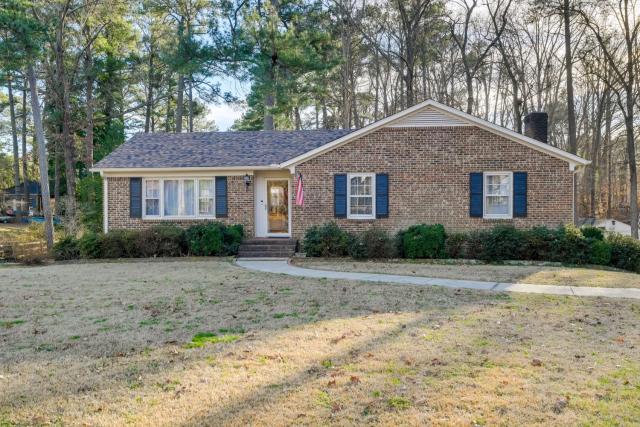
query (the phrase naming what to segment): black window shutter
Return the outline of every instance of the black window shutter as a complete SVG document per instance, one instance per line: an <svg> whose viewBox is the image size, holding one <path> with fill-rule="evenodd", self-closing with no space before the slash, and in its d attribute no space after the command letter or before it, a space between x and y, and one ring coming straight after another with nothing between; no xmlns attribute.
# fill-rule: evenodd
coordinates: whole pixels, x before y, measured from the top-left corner
<svg viewBox="0 0 640 427"><path fill-rule="evenodd" d="M215 213L216 217L224 218L228 216L228 209L227 182L227 177L219 176L215 178Z"/></svg>
<svg viewBox="0 0 640 427"><path fill-rule="evenodd" d="M527 217L527 172L513 172L513 190L513 217Z"/></svg>
<svg viewBox="0 0 640 427"><path fill-rule="evenodd" d="M483 217L483 172L474 172L470 174L470 217Z"/></svg>
<svg viewBox="0 0 640 427"><path fill-rule="evenodd" d="M142 218L142 178L130 178L130 218Z"/></svg>
<svg viewBox="0 0 640 427"><path fill-rule="evenodd" d="M334 177L334 216L337 218L347 218L347 174L335 174Z"/></svg>
<svg viewBox="0 0 640 427"><path fill-rule="evenodd" d="M389 218L389 183L388 174L376 174L376 218Z"/></svg>

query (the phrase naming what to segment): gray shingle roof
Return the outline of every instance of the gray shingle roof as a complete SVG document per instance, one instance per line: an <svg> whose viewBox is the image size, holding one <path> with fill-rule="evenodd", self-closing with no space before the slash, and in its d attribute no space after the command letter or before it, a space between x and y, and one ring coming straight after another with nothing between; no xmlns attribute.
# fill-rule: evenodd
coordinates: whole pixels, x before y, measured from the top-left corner
<svg viewBox="0 0 640 427"><path fill-rule="evenodd" d="M352 130L303 130L301 131L248 131L193 133L141 133L135 135L95 165L95 169L110 168L159 168L204 167L263 166L278 164L307 152L352 132Z"/></svg>

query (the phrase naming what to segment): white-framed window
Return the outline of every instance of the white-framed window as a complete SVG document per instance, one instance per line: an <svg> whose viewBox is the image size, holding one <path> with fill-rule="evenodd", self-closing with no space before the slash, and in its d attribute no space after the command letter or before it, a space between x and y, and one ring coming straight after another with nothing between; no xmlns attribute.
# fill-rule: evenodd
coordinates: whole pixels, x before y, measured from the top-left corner
<svg viewBox="0 0 640 427"><path fill-rule="evenodd" d="M215 181L212 177L211 179L200 179L199 182L198 212L198 215L211 216L215 215L214 203L215 205Z"/></svg>
<svg viewBox="0 0 640 427"><path fill-rule="evenodd" d="M145 180L144 190L143 195L144 193L144 215L147 217L160 217L160 181L156 179Z"/></svg>
<svg viewBox="0 0 640 427"><path fill-rule="evenodd" d="M512 218L513 204L513 172L484 172L484 218L495 219L508 219Z"/></svg>
<svg viewBox="0 0 640 427"><path fill-rule="evenodd" d="M215 177L197 178L175 178L143 178L143 218L155 219L205 218L215 218Z"/></svg>
<svg viewBox="0 0 640 427"><path fill-rule="evenodd" d="M375 218L375 174L371 173L355 173L347 175L347 218L354 219L371 219Z"/></svg>

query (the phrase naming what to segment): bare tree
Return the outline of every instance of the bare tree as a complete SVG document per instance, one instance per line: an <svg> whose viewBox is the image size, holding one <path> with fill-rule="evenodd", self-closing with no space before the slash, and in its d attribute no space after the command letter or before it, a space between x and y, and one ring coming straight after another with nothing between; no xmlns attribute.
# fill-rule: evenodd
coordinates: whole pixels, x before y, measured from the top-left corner
<svg viewBox="0 0 640 427"><path fill-rule="evenodd" d="M636 0L620 0L615 7L608 3L599 5L593 12L611 19L618 27L608 26L604 27L583 9L577 10L580 15L585 26L591 30L608 66L611 71L611 79L604 80L616 96L618 105L624 118L626 137L626 147L629 172L629 195L631 232L633 237L638 238L638 190L634 118L637 100L637 82L639 46L640 19L636 13Z"/></svg>
<svg viewBox="0 0 640 427"><path fill-rule="evenodd" d="M467 96L466 112L470 114L473 112L474 104L474 80L478 72L485 64L485 60L492 49L500 38L505 28L507 21L506 17L509 12L511 4L511 0L497 0L495 10L501 10L501 18L498 27L493 31L489 30L485 31L480 30L473 19L474 11L478 4L478 0L460 0L455 3L463 10L463 18L461 22L458 18L452 19L449 24L451 36L458 48L465 77Z"/></svg>

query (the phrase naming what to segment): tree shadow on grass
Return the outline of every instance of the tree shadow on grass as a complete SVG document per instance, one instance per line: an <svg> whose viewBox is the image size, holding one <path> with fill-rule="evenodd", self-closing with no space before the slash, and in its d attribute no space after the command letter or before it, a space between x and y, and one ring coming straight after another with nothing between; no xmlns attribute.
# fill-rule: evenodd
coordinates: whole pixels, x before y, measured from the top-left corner
<svg viewBox="0 0 640 427"><path fill-rule="evenodd" d="M333 360L351 360L360 354L382 348L407 327L443 318L452 314L462 315L478 307L511 299L507 295L433 288L297 278L263 273L252 273L226 265L214 264L220 271L210 283L173 282L180 277L179 272L160 272L160 276L150 274L159 284L141 289L141 294L130 298L132 303L139 306L155 302L152 290L168 286L172 299L168 306L161 305L161 309L174 310L178 295L183 301L184 310L171 313L171 319L201 319L200 324L196 327L167 332L162 329L162 324L139 327L134 331L113 331L106 343L100 342L100 334L88 342L82 340L66 349L56 342L52 348L25 352L18 359L4 360L2 369L17 381L4 383L0 407L11 408L28 407L34 409L56 402L93 397L109 398L110 393L122 393L122 387L133 391L138 387L155 387L161 378L180 377L188 370L197 370L204 359L235 352L258 335L275 344L281 336L299 328L320 327L327 322L346 322L366 316L378 316L387 313L409 313L415 318L411 323L393 328L341 352L329 354ZM255 406L269 397L284 398L286 391L278 391L278 384L286 384L286 389L298 389L317 376L318 361L314 360L274 383L270 382L258 387L258 392L214 409L208 413L195 415L184 424L214 423L230 414L242 416L243 408ZM241 327L247 330L239 342L208 348L201 352L182 348L197 332ZM88 330L98 330L103 323L93 323L78 330L64 324L68 319L61 317L62 326L51 323L51 328L60 327L69 335L83 336ZM116 322L128 313L127 306L118 305L116 309L106 308L105 323ZM220 299L215 304L198 302L203 298L209 300ZM146 316L157 307L142 309ZM121 293L124 288L115 288L114 293ZM136 263L139 268L146 269L145 264Z"/></svg>

